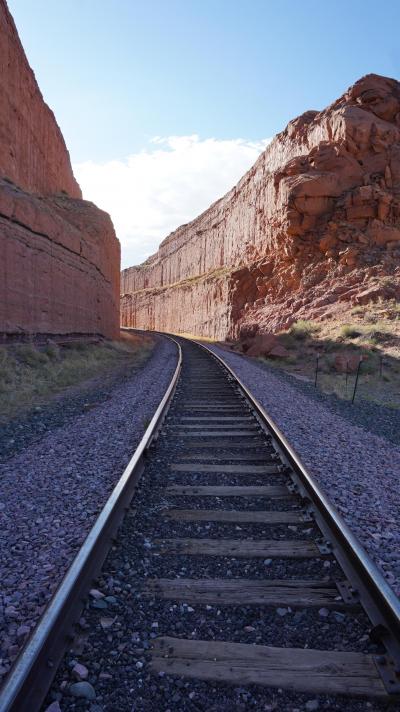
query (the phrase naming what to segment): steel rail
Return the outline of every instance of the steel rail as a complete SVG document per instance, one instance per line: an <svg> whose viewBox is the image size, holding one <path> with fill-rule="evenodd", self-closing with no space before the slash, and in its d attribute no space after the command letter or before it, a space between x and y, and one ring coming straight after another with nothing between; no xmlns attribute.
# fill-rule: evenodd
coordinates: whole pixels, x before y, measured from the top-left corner
<svg viewBox="0 0 400 712"><path fill-rule="evenodd" d="M173 337L167 336L176 344L178 351L178 362L172 379L137 448L71 565L26 644L19 655L0 692L0 712L37 712L40 708L56 673L57 668L72 637L71 633L74 625L79 619L87 593L99 572L113 541L116 532L127 510L144 467L147 450L157 436L176 388L182 365L182 350L180 345Z"/></svg>
<svg viewBox="0 0 400 712"><path fill-rule="evenodd" d="M382 641L393 658L391 662L392 673L397 678L394 683L398 691L400 680L400 600L386 581L360 542L347 525L335 507L302 463L299 456L290 444L284 434L230 366L217 354L202 342L194 342L214 357L236 382L266 431L272 438L275 447L286 464L293 470L292 479L300 492L312 502L316 519L327 541L328 548L333 545L338 560L354 589L355 597L358 596L373 625L376 639Z"/></svg>

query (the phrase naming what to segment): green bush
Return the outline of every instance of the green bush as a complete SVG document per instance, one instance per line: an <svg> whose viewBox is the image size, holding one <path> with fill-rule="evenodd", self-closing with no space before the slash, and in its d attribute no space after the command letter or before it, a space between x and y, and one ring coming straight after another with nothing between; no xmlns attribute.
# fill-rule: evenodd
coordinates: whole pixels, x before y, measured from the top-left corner
<svg viewBox="0 0 400 712"><path fill-rule="evenodd" d="M313 334L317 333L320 329L319 325L311 321L303 320L299 320L293 324L290 328L288 333L296 339L299 340L303 340L312 335Z"/></svg>
<svg viewBox="0 0 400 712"><path fill-rule="evenodd" d="M353 339L359 337L361 334L360 330L355 327L354 325L346 324L344 325L343 325L340 331L340 335L344 338L348 338Z"/></svg>

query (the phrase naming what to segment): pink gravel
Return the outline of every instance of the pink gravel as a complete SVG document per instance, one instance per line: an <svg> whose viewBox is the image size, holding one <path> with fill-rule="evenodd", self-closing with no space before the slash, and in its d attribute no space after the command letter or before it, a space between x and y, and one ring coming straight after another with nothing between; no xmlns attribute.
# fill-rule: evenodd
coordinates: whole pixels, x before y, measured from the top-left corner
<svg viewBox="0 0 400 712"><path fill-rule="evenodd" d="M140 440L170 381L177 363L177 350L174 344L166 339L158 338L151 357L139 371L112 390L109 399L60 428L50 432L39 442L26 448L0 466L1 487L0 500L0 679L7 674L11 664L78 550L95 519L122 473Z"/></svg>
<svg viewBox="0 0 400 712"><path fill-rule="evenodd" d="M349 526L359 539L396 593L400 596L400 448L364 428L352 424L327 408L325 404L303 394L282 379L265 370L250 359L212 345L213 350L232 368L284 433L304 464L336 506Z"/></svg>

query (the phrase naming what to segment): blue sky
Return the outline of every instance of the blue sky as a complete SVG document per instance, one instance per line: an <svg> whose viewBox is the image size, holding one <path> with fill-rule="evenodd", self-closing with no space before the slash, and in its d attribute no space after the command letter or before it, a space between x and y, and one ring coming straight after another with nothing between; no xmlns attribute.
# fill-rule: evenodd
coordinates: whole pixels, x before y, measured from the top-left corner
<svg viewBox="0 0 400 712"><path fill-rule="evenodd" d="M31 66L34 70L45 98L55 113L67 143L76 173L86 196L110 211L129 262L146 257L169 230L194 216L238 180L256 158L266 139L284 128L289 120L307 109L322 109L364 73L374 72L400 78L400 2L368 0L263 0L38 0L8 0ZM137 170L149 171L147 215L151 222L151 214L162 209L153 225L128 219L141 208L134 196L140 182ZM117 179L129 182L132 190L130 201L116 200ZM172 171L174 154L178 160ZM196 156L193 174L193 148ZM190 195L184 192L190 182ZM152 189L151 174L156 180ZM191 142L184 138L196 136Z"/></svg>

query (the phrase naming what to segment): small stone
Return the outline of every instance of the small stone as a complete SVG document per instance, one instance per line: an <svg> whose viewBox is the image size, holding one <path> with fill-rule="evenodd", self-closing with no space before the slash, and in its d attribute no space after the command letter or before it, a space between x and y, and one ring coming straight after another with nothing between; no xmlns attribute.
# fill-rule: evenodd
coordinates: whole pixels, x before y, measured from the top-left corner
<svg viewBox="0 0 400 712"><path fill-rule="evenodd" d="M93 608L100 609L107 609L108 605L106 601L103 599L96 599L91 604Z"/></svg>
<svg viewBox="0 0 400 712"><path fill-rule="evenodd" d="M117 619L113 618L105 617L101 617L100 620L100 624L103 629L107 629L111 627L115 621Z"/></svg>
<svg viewBox="0 0 400 712"><path fill-rule="evenodd" d="M342 623L345 621L346 617L345 615L339 612L335 611L333 612L333 616L336 622L341 623Z"/></svg>
<svg viewBox="0 0 400 712"><path fill-rule="evenodd" d="M104 598L104 594L100 591L96 589L91 589L89 593L90 596L96 600Z"/></svg>
<svg viewBox="0 0 400 712"><path fill-rule="evenodd" d="M81 681L72 684L69 689L70 694L75 697L88 699L89 700L93 700L97 697L94 689L92 685L86 681Z"/></svg>
<svg viewBox="0 0 400 712"><path fill-rule="evenodd" d="M8 654L9 658L14 659L12 658L16 657L19 651L19 646L17 645L11 645L8 649Z"/></svg>
<svg viewBox="0 0 400 712"><path fill-rule="evenodd" d="M138 670L143 668L144 665L143 662L139 661L137 661L135 665L135 666Z"/></svg>
<svg viewBox="0 0 400 712"><path fill-rule="evenodd" d="M110 595L108 596L107 596L103 599L109 604L116 604L118 602L116 598L114 596Z"/></svg>
<svg viewBox="0 0 400 712"><path fill-rule="evenodd" d="M45 710L45 712L62 712L58 701L53 701Z"/></svg>
<svg viewBox="0 0 400 712"><path fill-rule="evenodd" d="M300 623L303 619L305 615L304 611L298 611L294 614L293 619L293 623L296 624Z"/></svg>
<svg viewBox="0 0 400 712"><path fill-rule="evenodd" d="M30 632L30 627L26 625L22 625L18 627L17 632L17 637L19 642L21 642Z"/></svg>
<svg viewBox="0 0 400 712"><path fill-rule="evenodd" d="M288 612L289 611L285 608L278 608L277 610L277 614L282 617L286 615Z"/></svg>
<svg viewBox="0 0 400 712"><path fill-rule="evenodd" d="M82 681L87 680L89 673L88 674L88 669L83 665L79 663L78 663L72 668L72 673L74 676L78 681Z"/></svg>
<svg viewBox="0 0 400 712"><path fill-rule="evenodd" d="M320 617L327 618L329 615L329 610L325 608L320 608L318 612L320 616Z"/></svg>
<svg viewBox="0 0 400 712"><path fill-rule="evenodd" d="M266 558L268 559L265 559L263 563L267 566L271 565L272 561L272 559L270 558Z"/></svg>
<svg viewBox="0 0 400 712"><path fill-rule="evenodd" d="M315 700L310 700L306 703L305 707L307 711L308 712L312 712L319 709L319 704L318 700L314 699Z"/></svg>
<svg viewBox="0 0 400 712"><path fill-rule="evenodd" d="M252 632L256 630L256 628L252 626L245 626L244 629L244 631L248 632Z"/></svg>

